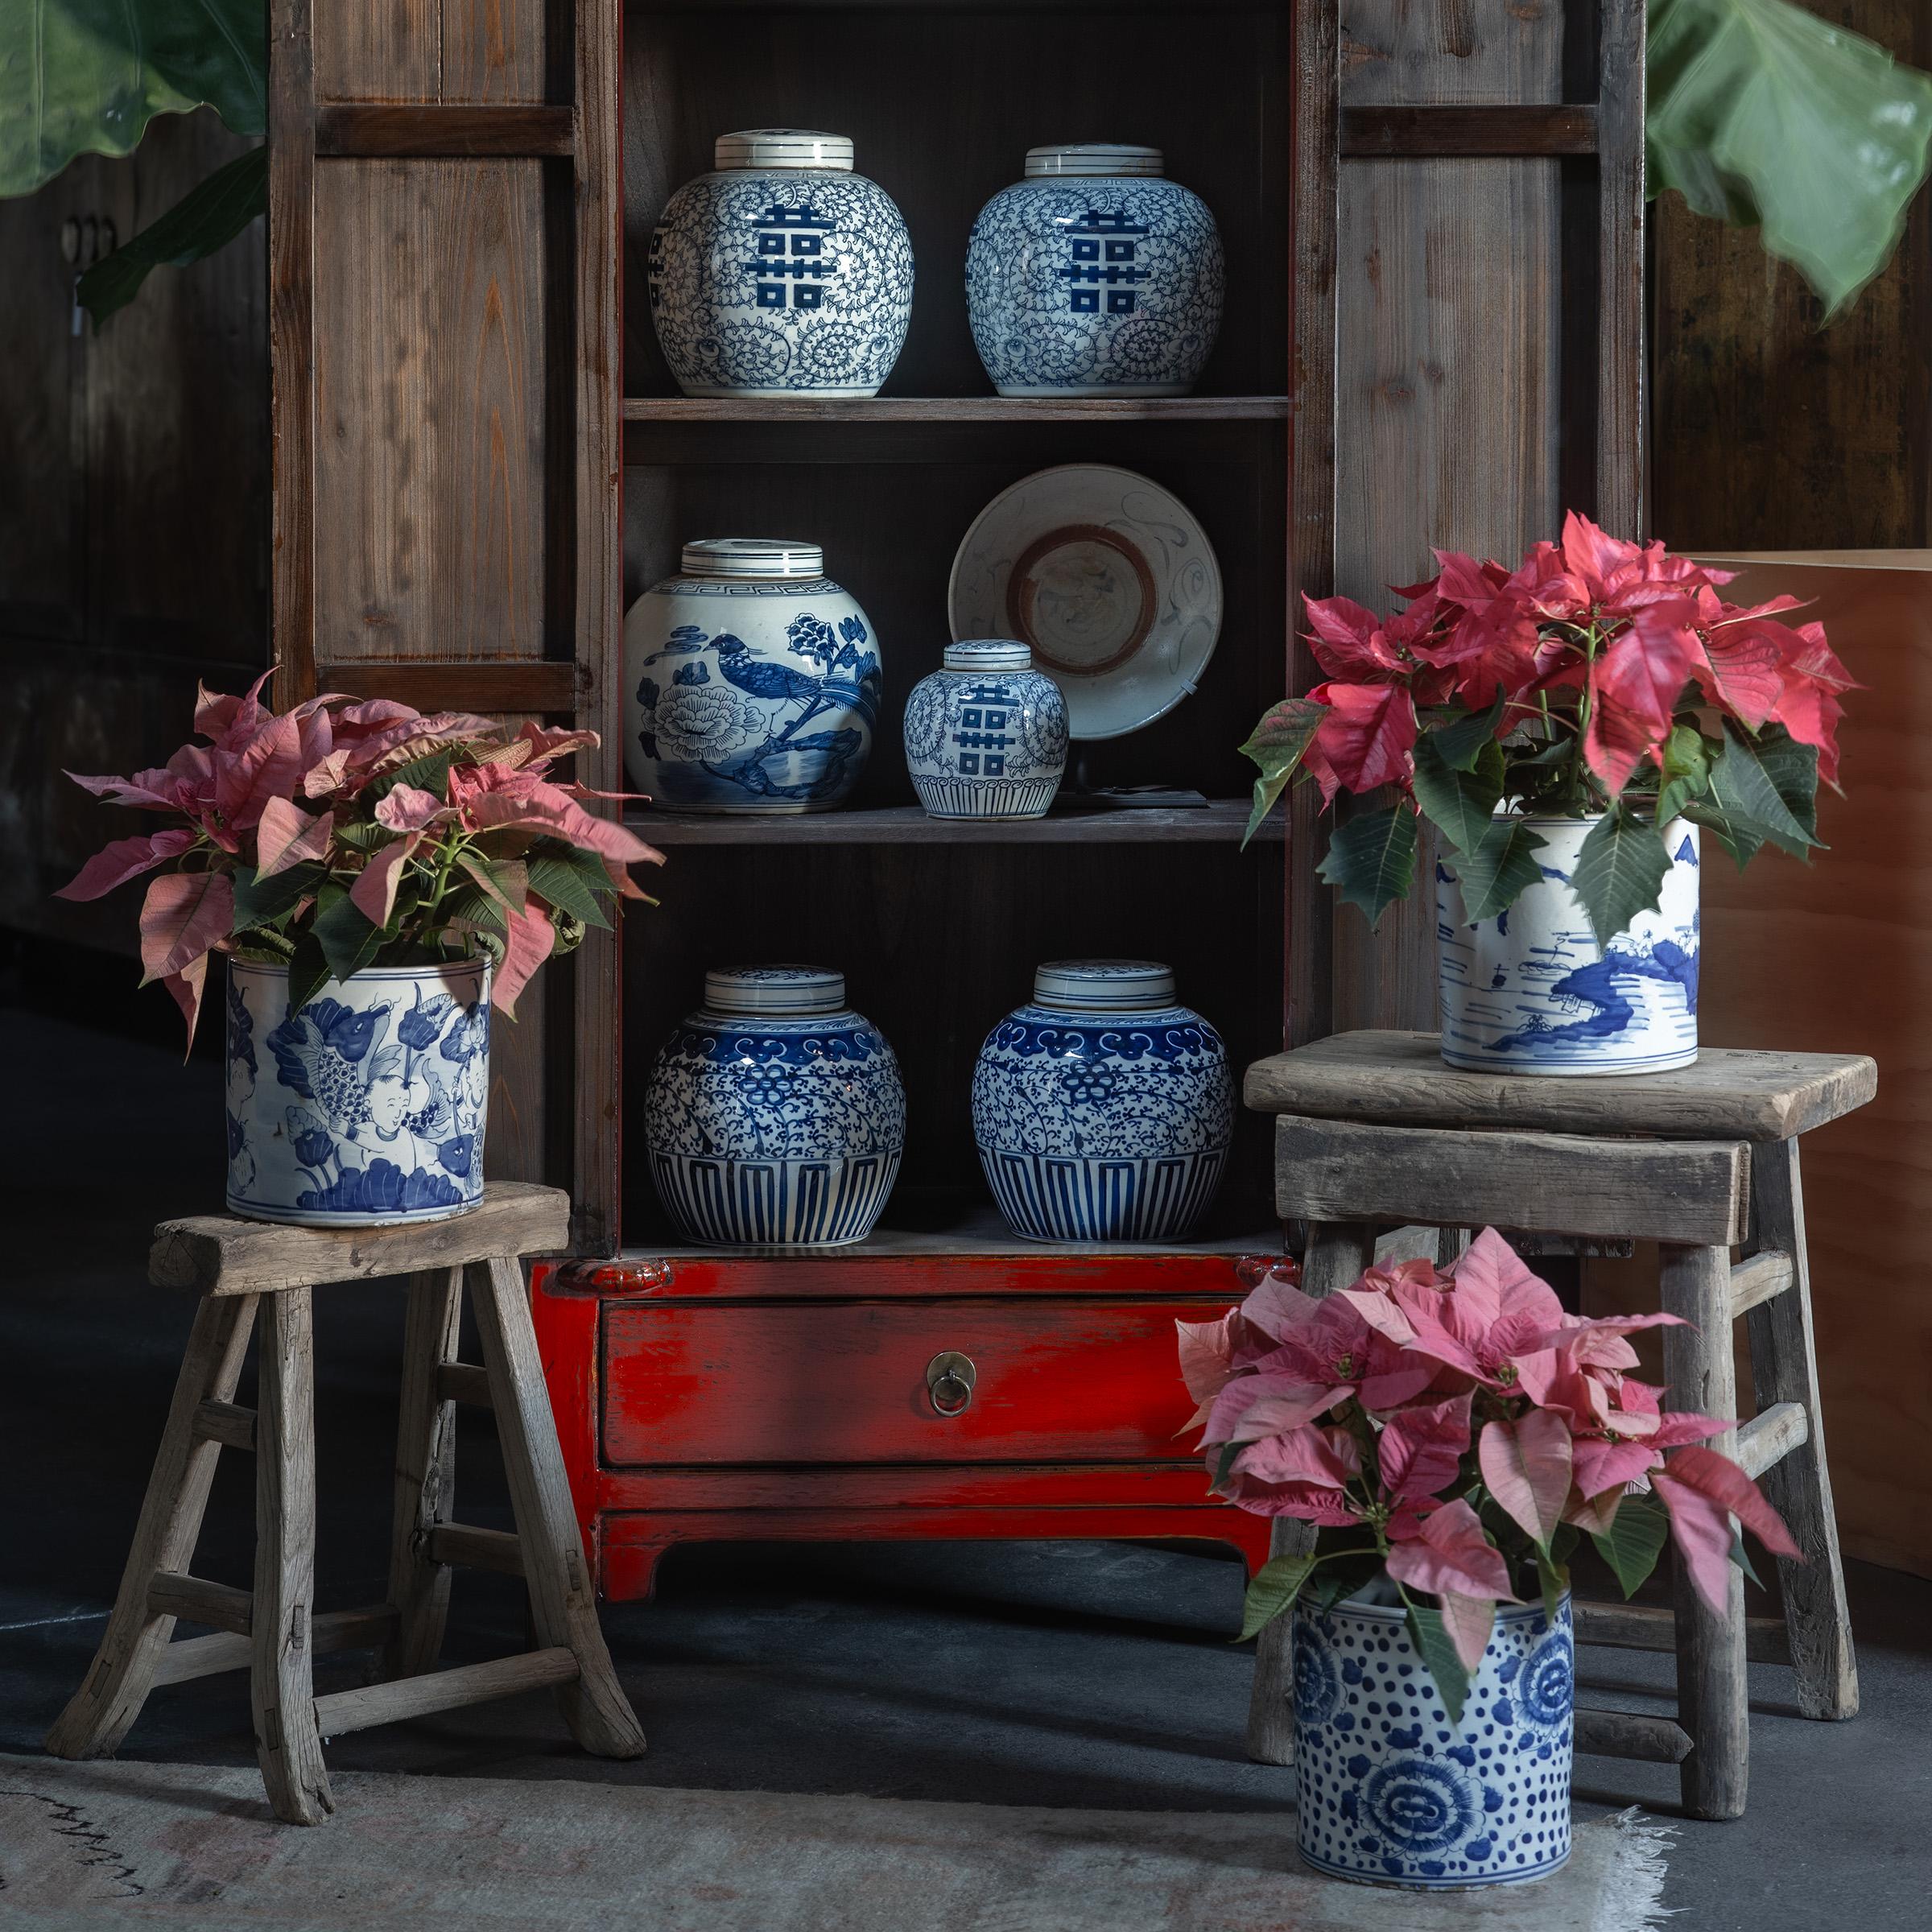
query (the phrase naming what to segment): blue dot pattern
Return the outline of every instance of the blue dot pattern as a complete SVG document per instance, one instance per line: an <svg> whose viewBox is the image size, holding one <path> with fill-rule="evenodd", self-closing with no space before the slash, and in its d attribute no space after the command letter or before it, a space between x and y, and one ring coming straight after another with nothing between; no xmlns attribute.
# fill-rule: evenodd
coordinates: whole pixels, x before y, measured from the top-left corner
<svg viewBox="0 0 1932 1932"><path fill-rule="evenodd" d="M1460 1725L1453 1727L1398 1610L1348 1604L1318 1613L1298 1604L1292 1614L1292 1693L1295 1711L1298 1845L1305 1862L1335 1876L1419 1889L1449 1889L1523 1881L1543 1876L1566 1863L1570 1852L1574 1666L1573 1621L1567 1595L1553 1623L1540 1605L1500 1606L1492 1639L1464 1705Z"/></svg>

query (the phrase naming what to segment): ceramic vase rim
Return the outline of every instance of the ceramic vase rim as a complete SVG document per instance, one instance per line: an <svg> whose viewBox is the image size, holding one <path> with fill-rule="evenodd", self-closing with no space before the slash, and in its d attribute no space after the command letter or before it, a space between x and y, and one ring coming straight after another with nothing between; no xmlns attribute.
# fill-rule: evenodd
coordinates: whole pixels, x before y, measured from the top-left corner
<svg viewBox="0 0 1932 1932"><path fill-rule="evenodd" d="M1346 1599L1319 1610L1312 1608L1303 1597L1298 1596L1294 1608L1296 1614L1313 1617L1345 1614L1366 1620L1397 1624L1406 1622L1406 1606L1361 1604ZM1550 1612L1540 1599L1516 1604L1498 1601L1496 1605L1496 1620L1498 1624L1519 1622L1534 1617L1549 1617ZM1572 1591L1567 1587L1558 1596L1557 1612L1572 1600Z"/></svg>
<svg viewBox="0 0 1932 1932"><path fill-rule="evenodd" d="M457 959L411 966L372 966L359 968L345 979L332 972L324 984L343 985L369 980L405 979L466 972L480 968L486 972L495 964L487 953L479 951ZM249 972L287 979L291 970L289 964L254 960L229 955L228 961L229 970Z"/></svg>

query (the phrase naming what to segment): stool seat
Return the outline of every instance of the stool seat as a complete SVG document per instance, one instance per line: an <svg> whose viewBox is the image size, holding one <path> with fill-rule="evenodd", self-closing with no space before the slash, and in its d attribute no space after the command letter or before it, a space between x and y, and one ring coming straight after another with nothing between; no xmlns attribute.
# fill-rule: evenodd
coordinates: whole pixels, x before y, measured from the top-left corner
<svg viewBox="0 0 1932 1932"><path fill-rule="evenodd" d="M560 1190L493 1183L477 1208L444 1220L357 1228L291 1227L215 1215L168 1222L157 1229L150 1269L155 1286L196 1290L201 1298L114 1610L90 1671L45 1740L50 1753L80 1759L113 1752L156 1686L246 1667L250 1674L258 1756L273 1810L285 1822L318 1824L334 1807L321 1745L325 1737L549 1685L578 1744L599 1756L638 1756L645 1741L605 1647L526 1298L520 1257L568 1245L570 1201ZM312 1292L340 1280L409 1276L387 1598L382 1604L313 1613L316 1493ZM436 1671L455 1563L505 1571L526 1582L537 1648L485 1662ZM218 1455L225 1447L256 1456L257 1546L253 1590L193 1575L190 1567ZM452 1521L456 1406L461 1402L494 1414L516 1525L515 1534ZM364 1645L378 1648L372 1682L316 1697L312 1678L316 1654ZM256 1407L233 1401L249 1338L261 1324ZM484 1363L457 1360L464 1286L471 1291ZM213 1635L174 1641L177 1619L211 1625Z"/></svg>
<svg viewBox="0 0 1932 1932"><path fill-rule="evenodd" d="M1861 1055L1703 1048L1695 1063L1680 1070L1643 1075L1567 1077L1462 1071L1443 1062L1438 1034L1364 1029L1339 1034L1252 1063L1245 1076L1245 1100L1254 1110L1388 1125L1446 1126L1622 1137L1778 1141L1800 1135L1868 1103L1876 1092L1876 1063Z"/></svg>

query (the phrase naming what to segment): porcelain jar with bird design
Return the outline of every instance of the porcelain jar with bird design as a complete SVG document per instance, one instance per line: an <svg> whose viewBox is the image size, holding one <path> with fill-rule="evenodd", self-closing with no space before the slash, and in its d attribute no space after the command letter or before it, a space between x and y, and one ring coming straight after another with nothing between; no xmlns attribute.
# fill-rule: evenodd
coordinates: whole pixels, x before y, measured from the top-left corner
<svg viewBox="0 0 1932 1932"><path fill-rule="evenodd" d="M680 573L651 586L630 609L625 624L626 753L631 784L663 810L723 813L795 813L827 809L844 802L858 783L872 745L881 691L879 646L867 615L851 594L825 576L822 550L816 544L782 539L727 538L696 540L683 546Z"/></svg>
<svg viewBox="0 0 1932 1932"><path fill-rule="evenodd" d="M292 1013L287 968L230 959L225 1009L227 1204L232 1212L253 1219L312 1225L355 1227L448 1218L475 1205L481 1199L490 1032L489 961L481 958L439 965L369 968L341 981L329 980Z"/></svg>

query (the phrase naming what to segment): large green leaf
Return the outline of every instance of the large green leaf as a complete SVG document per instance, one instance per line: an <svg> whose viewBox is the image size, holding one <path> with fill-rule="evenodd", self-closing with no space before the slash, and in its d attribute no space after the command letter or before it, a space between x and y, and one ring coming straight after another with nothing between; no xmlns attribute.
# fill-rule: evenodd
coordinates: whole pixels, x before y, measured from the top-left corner
<svg viewBox="0 0 1932 1932"><path fill-rule="evenodd" d="M1253 1578L1245 1593L1242 1627L1237 1642L1255 1636L1269 1622L1290 1608L1318 1559L1313 1550L1271 1558Z"/></svg>
<svg viewBox="0 0 1932 1932"><path fill-rule="evenodd" d="M1406 897L1413 881L1417 843L1416 817L1406 803L1373 811L1362 812L1334 828L1328 851L1319 867L1320 877L1337 888L1343 901L1359 906L1373 925L1388 905Z"/></svg>
<svg viewBox="0 0 1932 1932"><path fill-rule="evenodd" d="M1600 946L1607 947L1641 913L1657 909L1671 861L1657 827L1620 803L1612 806L1585 838L1571 879L1572 889L1584 907Z"/></svg>
<svg viewBox="0 0 1932 1932"><path fill-rule="evenodd" d="M266 8L263 0L0 0L0 197L27 194L52 179L81 153L125 155L138 146L152 116L210 105L238 134L266 132Z"/></svg>
<svg viewBox="0 0 1932 1932"><path fill-rule="evenodd" d="M1616 1575L1626 1598L1632 1597L1651 1573L1669 1536L1669 1522L1665 1510L1652 1493L1627 1493L1620 1498L1609 1530L1604 1534L1591 1533L1591 1541Z"/></svg>
<svg viewBox="0 0 1932 1932"><path fill-rule="evenodd" d="M1477 760L1477 769L1459 769L1452 765L1437 742L1436 733L1425 733L1418 738L1414 749L1413 789L1418 804L1460 854L1476 851L1491 831L1501 794L1500 761Z"/></svg>
<svg viewBox="0 0 1932 1932"><path fill-rule="evenodd" d="M1243 840L1245 847L1290 783L1327 708L1306 697L1291 697L1275 704L1263 716L1240 750L1261 769L1254 784L1253 806Z"/></svg>
<svg viewBox="0 0 1932 1932"><path fill-rule="evenodd" d="M1453 1726L1459 1724L1471 1681L1444 1624L1439 1608L1418 1602L1404 1591L1407 1620L1412 1641L1434 1681Z"/></svg>
<svg viewBox="0 0 1932 1932"><path fill-rule="evenodd" d="M93 316L97 327L134 297L151 270L159 266L184 267L225 246L267 208L267 153L263 145L237 157L194 187L174 206L80 276L76 299Z"/></svg>
<svg viewBox="0 0 1932 1932"><path fill-rule="evenodd" d="M1537 855L1546 848L1546 841L1517 816L1495 819L1476 848L1459 856L1455 864L1466 918L1472 924L1496 916L1509 907L1527 887L1540 881L1543 871Z"/></svg>
<svg viewBox="0 0 1932 1932"><path fill-rule="evenodd" d="M1932 142L1932 77L1895 63L1884 49L1786 0L1649 0L1646 118L1650 194L1676 188L1696 212L1743 225L1759 225L1763 247L1798 266L1831 313L1843 308L1887 263L1903 232L1908 205L1926 175Z"/></svg>
<svg viewBox="0 0 1932 1932"><path fill-rule="evenodd" d="M1714 831L1742 869L1767 840L1801 859L1818 844L1815 837L1816 751L1795 744L1777 727L1757 745L1728 721L1723 753L1710 764L1707 795L1686 807L1685 815Z"/></svg>

